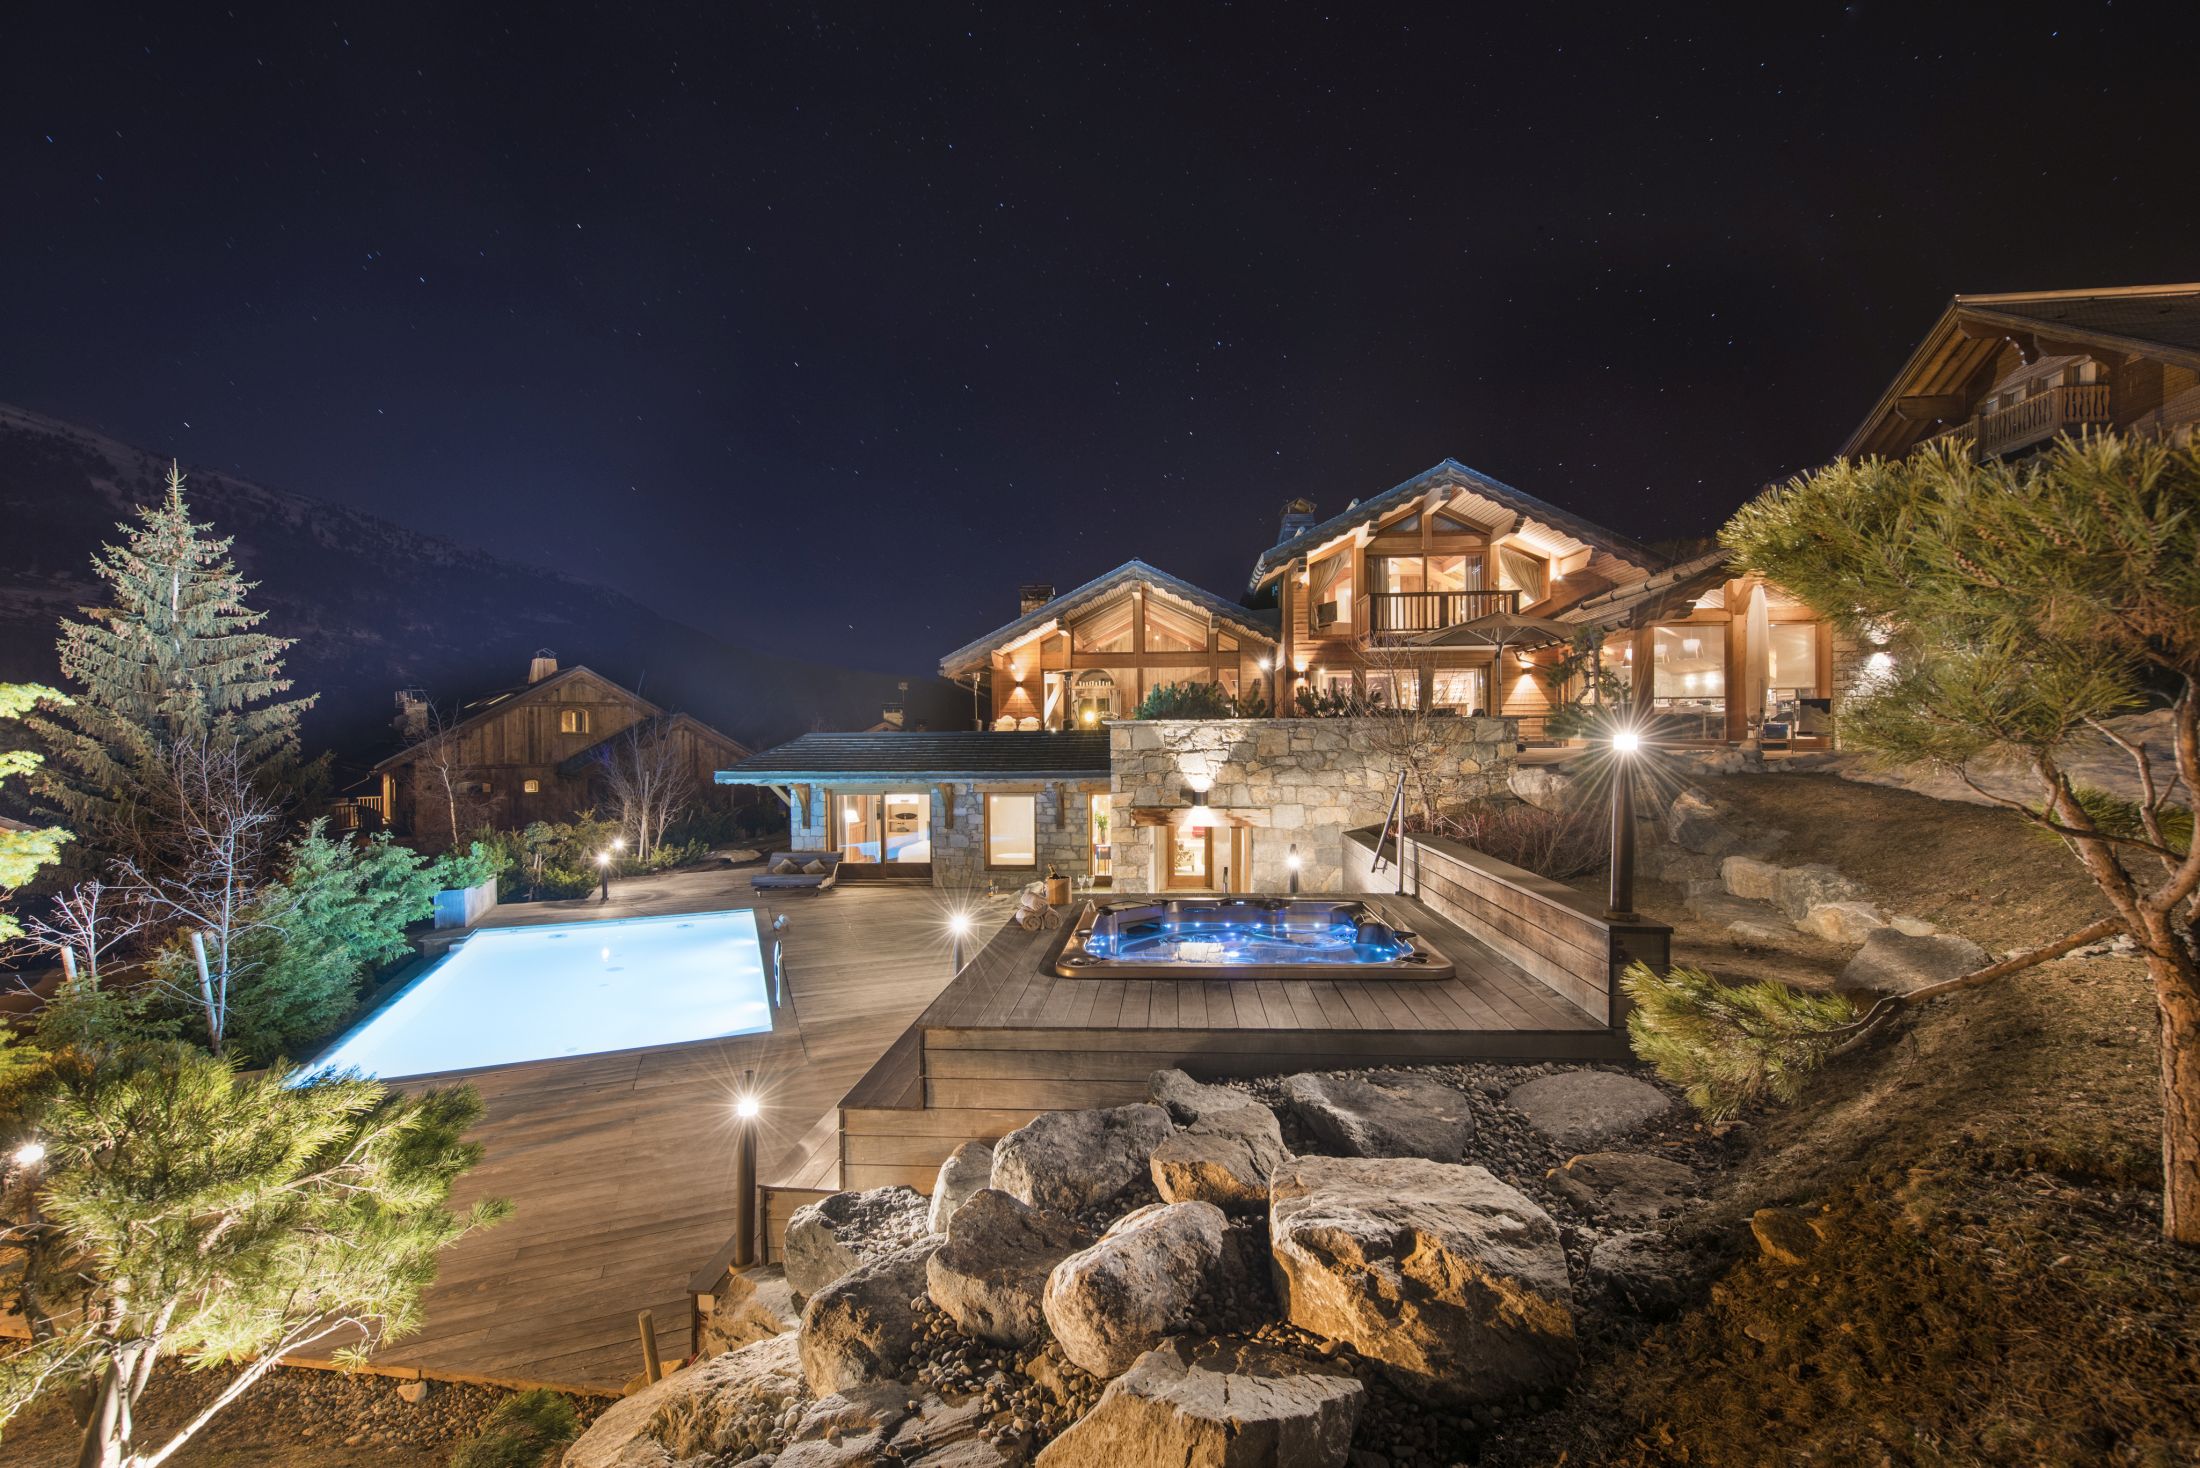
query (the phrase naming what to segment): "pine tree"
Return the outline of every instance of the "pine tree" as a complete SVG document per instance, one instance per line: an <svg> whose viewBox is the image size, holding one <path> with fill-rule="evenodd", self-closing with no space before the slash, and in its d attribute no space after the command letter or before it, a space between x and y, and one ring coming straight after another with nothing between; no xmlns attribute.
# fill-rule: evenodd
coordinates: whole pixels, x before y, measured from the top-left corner
<svg viewBox="0 0 2200 1468"><path fill-rule="evenodd" d="M288 1354L328 1353L359 1360L377 1343L414 1329L441 1250L508 1211L492 1200L458 1215L448 1207L451 1184L480 1154L463 1136L482 1112L470 1088L400 1095L371 1080L345 1076L298 1079L280 1068L249 1075L185 1045L138 1047L95 1056L68 1050L4 1099L41 1151L37 1161L11 1169L0 1197L0 1231L16 1257L10 1302L28 1324L28 1338L0 1346L0 1424L46 1394L69 1392L87 1409L80 1464L93 1468L158 1468ZM188 1421L155 1434L137 1412L157 1365L174 1357L196 1367L232 1362L242 1368Z"/></svg>
<svg viewBox="0 0 2200 1468"><path fill-rule="evenodd" d="M70 839L69 831L56 827L22 829L0 825L0 897L27 882L41 868L58 860L60 845ZM65 703L56 691L36 684L0 684L0 718L18 719L40 702ZM35 774L43 760L36 752L25 750L0 751L0 782L10 777ZM0 941L11 939L22 931L14 918L0 912Z"/></svg>
<svg viewBox="0 0 2200 1468"><path fill-rule="evenodd" d="M92 562L109 595L107 606L85 609L84 620L62 619L58 649L62 673L78 690L67 707L29 722L52 756L34 778L38 793L107 846L139 823L170 752L187 739L235 748L253 770L269 770L296 760L299 718L315 698L282 698L292 687L281 666L290 641L256 630L266 616L245 604L254 584L241 579L230 553L232 539L211 536L209 524L192 520L183 494L184 476L172 465L163 502L140 509L135 523L119 525L124 543L105 546Z"/></svg>

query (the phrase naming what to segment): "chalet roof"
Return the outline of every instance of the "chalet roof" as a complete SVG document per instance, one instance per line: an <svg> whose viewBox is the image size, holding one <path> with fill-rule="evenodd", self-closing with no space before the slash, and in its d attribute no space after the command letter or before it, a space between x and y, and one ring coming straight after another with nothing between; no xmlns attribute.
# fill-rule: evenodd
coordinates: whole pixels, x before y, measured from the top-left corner
<svg viewBox="0 0 2200 1468"><path fill-rule="evenodd" d="M1275 612L1248 609L1138 559L1132 559L942 657L940 665L943 675L951 677L981 665L994 649L1056 619L1069 616L1128 584L1143 583L1183 600L1251 635L1273 644L1276 636Z"/></svg>
<svg viewBox="0 0 2200 1468"><path fill-rule="evenodd" d="M1905 452L1938 415L1928 410L1947 400L1970 395L1981 385L1976 381L2013 338L2034 355L2117 354L2157 359L2200 370L2200 282L2153 286L1955 296L1867 416L1841 448L1842 455ZM1905 404L1917 405L1915 413L1905 413Z"/></svg>
<svg viewBox="0 0 2200 1468"><path fill-rule="evenodd" d="M941 732L809 733L715 773L718 784L760 785L802 781L899 778L921 781L1016 778L1073 779L1105 778L1111 772L1107 731L1021 732L955 731Z"/></svg>
<svg viewBox="0 0 2200 1468"><path fill-rule="evenodd" d="M1541 522L1584 544L1646 568L1658 567L1664 559L1633 539L1591 522L1449 458L1372 498L1361 501L1341 513L1317 523L1262 553L1256 562L1250 583L1256 589L1293 559L1350 530L1388 515L1435 488L1452 487L1466 490L1508 508L1522 519Z"/></svg>
<svg viewBox="0 0 2200 1468"><path fill-rule="evenodd" d="M1716 550L1676 564L1641 580L1600 593L1555 613L1554 620L1587 628L1621 626L1643 608L1665 605L1681 599L1692 599L1727 578L1728 553Z"/></svg>
<svg viewBox="0 0 2200 1468"><path fill-rule="evenodd" d="M477 710L431 738L423 739L385 758L372 767L373 773L401 767L418 759L435 744L478 726L520 704L585 675L619 692L644 711L646 717L665 718L665 711L650 701L583 665L576 664L529 684L482 695L464 706Z"/></svg>
<svg viewBox="0 0 2200 1468"><path fill-rule="evenodd" d="M749 746L726 735L686 712L655 715L622 729L569 756L558 764L559 775L568 777L578 774L614 743L640 731L647 737L654 738L685 728L732 751L735 758L745 758L755 753Z"/></svg>

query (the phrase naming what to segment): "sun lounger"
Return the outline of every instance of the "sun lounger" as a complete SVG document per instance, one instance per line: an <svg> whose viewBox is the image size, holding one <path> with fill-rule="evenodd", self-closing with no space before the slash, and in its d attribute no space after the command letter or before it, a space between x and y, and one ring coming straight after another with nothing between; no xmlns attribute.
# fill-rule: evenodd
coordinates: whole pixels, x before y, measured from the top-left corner
<svg viewBox="0 0 2200 1468"><path fill-rule="evenodd" d="M812 851L808 852L775 852L770 854L763 870L752 879L753 890L828 890L836 884L842 853ZM822 870L813 872L805 869L812 865L822 866ZM792 870L779 870L784 866L791 866Z"/></svg>

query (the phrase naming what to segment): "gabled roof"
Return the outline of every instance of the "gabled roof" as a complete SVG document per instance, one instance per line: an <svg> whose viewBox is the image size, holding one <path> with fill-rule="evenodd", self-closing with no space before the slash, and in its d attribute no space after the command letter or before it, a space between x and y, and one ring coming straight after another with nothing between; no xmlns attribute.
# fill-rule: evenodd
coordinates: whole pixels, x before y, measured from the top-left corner
<svg viewBox="0 0 2200 1468"><path fill-rule="evenodd" d="M1136 558L1066 593L942 657L940 665L943 676L953 677L983 663L993 650L1055 620L1072 615L1126 585L1142 582L1188 603L1245 632L1272 644L1276 637L1274 612L1253 610L1219 596Z"/></svg>
<svg viewBox="0 0 2200 1468"><path fill-rule="evenodd" d="M1461 488L1505 507L1524 520L1538 521L1588 546L1646 568L1658 567L1664 559L1628 537L1591 522L1492 478L1453 459L1447 459L1395 486L1313 526L1263 552L1256 562L1250 583L1255 589L1292 560L1346 532L1394 512L1436 488Z"/></svg>
<svg viewBox="0 0 2200 1468"><path fill-rule="evenodd" d="M2200 370L2200 282L2154 286L1955 296L1861 424L1840 449L1843 456L1904 452L1947 416L1931 410L1984 388L1977 380L2014 337L2033 356L2104 353L2151 358Z"/></svg>
<svg viewBox="0 0 2200 1468"><path fill-rule="evenodd" d="M1728 553L1715 550L1673 565L1644 579L1599 593L1554 614L1554 620L1584 627L1613 627L1623 624L1645 606L1664 607L1679 599L1692 599L1727 578Z"/></svg>
<svg viewBox="0 0 2200 1468"><path fill-rule="evenodd" d="M1021 732L934 732L809 733L715 773L716 783L758 785L794 782L901 779L918 782L972 779L1104 779L1110 774L1109 739L1107 731Z"/></svg>
<svg viewBox="0 0 2200 1468"><path fill-rule="evenodd" d="M682 712L668 715L660 714L624 728L567 757L557 765L560 776L570 777L583 771L591 761L598 759L615 742L640 732L644 737L653 739L685 728L728 749L736 759L749 757L754 752L749 746L726 735L688 713Z"/></svg>
<svg viewBox="0 0 2200 1468"><path fill-rule="evenodd" d="M471 729L527 701L585 675L625 696L645 712L645 717L663 717L665 712L657 705L583 665L576 664L543 678L536 683L496 692L472 701L466 706L478 710L429 738L423 739L379 761L372 769L377 772L410 764L436 743Z"/></svg>

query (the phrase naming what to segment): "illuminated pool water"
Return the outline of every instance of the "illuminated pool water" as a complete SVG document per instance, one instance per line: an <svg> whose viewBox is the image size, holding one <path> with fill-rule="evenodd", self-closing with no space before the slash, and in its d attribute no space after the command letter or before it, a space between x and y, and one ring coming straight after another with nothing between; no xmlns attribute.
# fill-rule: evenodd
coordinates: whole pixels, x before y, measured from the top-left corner
<svg viewBox="0 0 2200 1468"><path fill-rule="evenodd" d="M750 910L494 929L476 932L361 1022L312 1063L311 1069L355 1070L389 1079L641 1048L768 1031L772 1022L758 928Z"/></svg>
<svg viewBox="0 0 2200 1468"><path fill-rule="evenodd" d="M1167 977L1186 972L1247 977L1317 977L1322 971L1407 972L1416 977L1448 977L1452 966L1367 900L1244 897L1130 901L1087 906L1056 954L1054 971L1062 976L1094 978Z"/></svg>

